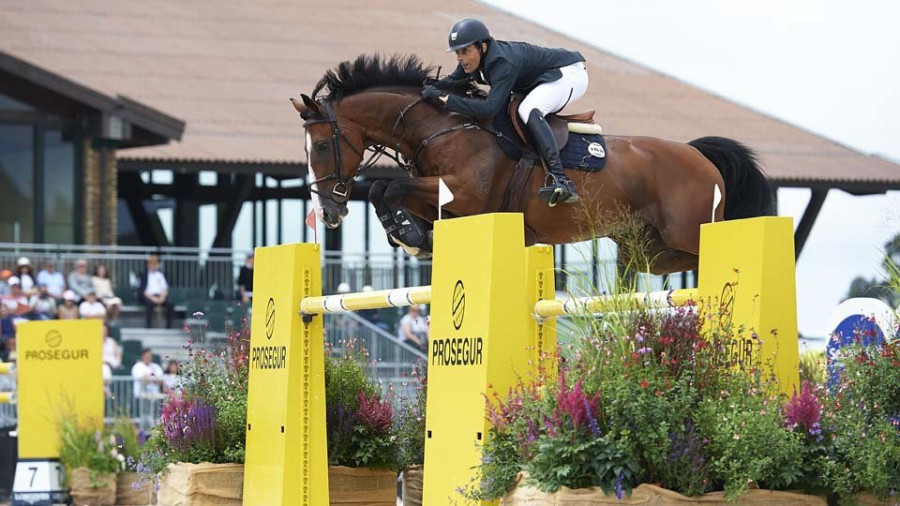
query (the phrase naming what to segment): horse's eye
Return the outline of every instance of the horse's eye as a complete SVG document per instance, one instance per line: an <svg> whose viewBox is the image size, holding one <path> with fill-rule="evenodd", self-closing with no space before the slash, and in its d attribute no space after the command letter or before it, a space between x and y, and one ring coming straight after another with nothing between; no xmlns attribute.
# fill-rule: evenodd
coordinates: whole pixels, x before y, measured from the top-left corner
<svg viewBox="0 0 900 506"><path fill-rule="evenodd" d="M320 141L315 144L315 148L317 152L323 152L327 151L330 147L330 143L326 141Z"/></svg>

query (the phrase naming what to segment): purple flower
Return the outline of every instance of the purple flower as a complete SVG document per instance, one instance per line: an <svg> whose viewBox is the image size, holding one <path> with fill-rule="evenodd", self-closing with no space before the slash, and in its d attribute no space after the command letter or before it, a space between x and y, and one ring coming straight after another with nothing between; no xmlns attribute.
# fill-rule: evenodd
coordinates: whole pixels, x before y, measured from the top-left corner
<svg viewBox="0 0 900 506"><path fill-rule="evenodd" d="M615 483L615 494L618 500L622 500L624 496L624 490L623 486L624 476L622 472L620 472Z"/></svg>

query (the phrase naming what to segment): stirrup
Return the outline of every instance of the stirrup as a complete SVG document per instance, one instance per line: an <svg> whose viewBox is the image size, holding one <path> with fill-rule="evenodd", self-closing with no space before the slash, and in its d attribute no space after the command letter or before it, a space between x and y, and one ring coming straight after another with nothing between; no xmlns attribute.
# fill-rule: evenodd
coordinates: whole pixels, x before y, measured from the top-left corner
<svg viewBox="0 0 900 506"><path fill-rule="evenodd" d="M549 172L545 179L545 186L539 189L538 195L541 200L547 203L549 207L554 207L560 203L568 204L578 202L580 198L575 190L574 185L565 175L556 175Z"/></svg>

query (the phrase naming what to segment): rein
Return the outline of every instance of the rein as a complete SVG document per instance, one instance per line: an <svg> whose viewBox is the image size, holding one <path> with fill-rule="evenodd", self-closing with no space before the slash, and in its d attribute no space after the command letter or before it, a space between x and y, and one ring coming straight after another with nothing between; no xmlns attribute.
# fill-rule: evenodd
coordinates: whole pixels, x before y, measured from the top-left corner
<svg viewBox="0 0 900 506"><path fill-rule="evenodd" d="M335 165L335 169L333 173L310 182L310 191L322 195L317 188L318 183L334 179L338 180L328 197L338 204L345 204L349 199L349 182L375 164L382 156L386 156L395 162L397 166L405 171L413 177L419 166L419 157L427 145L436 138L456 130L473 129L480 129L490 131L485 129L475 120L468 121L462 124L440 130L424 138L414 150L412 160L404 161L401 154L402 141L406 133L406 125L405 116L407 112L423 100L419 98L403 108L394 122L391 131L391 137L395 137L398 127L403 126L393 149L394 153L388 153L386 145L374 145L360 149L353 145L340 128L336 115L330 103L326 101L321 102L326 114L326 118L312 119L303 122L304 129L311 125L328 123L332 131L332 149ZM365 158L365 152L373 153L355 171L352 175L344 176L342 170L341 138L360 158Z"/></svg>

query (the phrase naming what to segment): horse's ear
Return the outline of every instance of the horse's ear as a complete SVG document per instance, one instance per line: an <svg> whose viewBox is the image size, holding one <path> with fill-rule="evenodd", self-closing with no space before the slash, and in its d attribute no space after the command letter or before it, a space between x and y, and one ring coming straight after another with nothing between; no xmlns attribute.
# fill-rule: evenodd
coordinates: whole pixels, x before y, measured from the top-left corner
<svg viewBox="0 0 900 506"><path fill-rule="evenodd" d="M304 94L301 94L302 103L294 98L289 98L292 104L301 115L308 112L316 115L320 115L321 111L320 105L313 100L308 96Z"/></svg>

